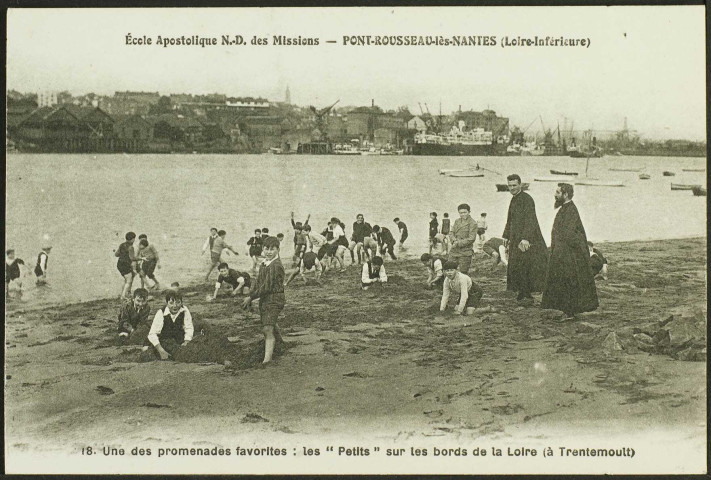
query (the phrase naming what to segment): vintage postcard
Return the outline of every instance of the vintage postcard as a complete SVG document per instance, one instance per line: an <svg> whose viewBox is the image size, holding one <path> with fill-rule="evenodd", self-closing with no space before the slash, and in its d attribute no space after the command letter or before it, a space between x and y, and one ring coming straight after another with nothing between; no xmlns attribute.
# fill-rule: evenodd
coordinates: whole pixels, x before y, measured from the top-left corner
<svg viewBox="0 0 711 480"><path fill-rule="evenodd" d="M523 474L699 474L707 469L706 37L704 5L689 6L501 7L9 9L7 14L5 408L5 466L7 473L296 474Z"/></svg>

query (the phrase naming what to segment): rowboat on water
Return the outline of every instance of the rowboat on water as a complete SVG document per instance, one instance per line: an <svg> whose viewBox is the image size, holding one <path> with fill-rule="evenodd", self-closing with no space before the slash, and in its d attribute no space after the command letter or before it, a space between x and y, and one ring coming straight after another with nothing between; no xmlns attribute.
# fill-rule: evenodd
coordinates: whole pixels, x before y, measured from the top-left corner
<svg viewBox="0 0 711 480"><path fill-rule="evenodd" d="M624 182L620 181L612 180L603 180L587 178L578 179L573 183L576 185L589 186L612 187L625 187Z"/></svg>
<svg viewBox="0 0 711 480"><path fill-rule="evenodd" d="M484 173L476 173L469 171L456 171L448 174L447 176L452 177L484 177Z"/></svg>
<svg viewBox="0 0 711 480"><path fill-rule="evenodd" d="M695 188L701 188L703 187L699 184L687 184L671 183L671 190L692 190Z"/></svg>
<svg viewBox="0 0 711 480"><path fill-rule="evenodd" d="M508 190L508 184L496 184L497 192L507 192ZM522 188L522 190L528 190L530 184L526 182L521 184Z"/></svg>
<svg viewBox="0 0 711 480"><path fill-rule="evenodd" d="M652 177L648 174L647 174L641 173L643 174L639 174L639 179L642 180L648 180Z"/></svg>
<svg viewBox="0 0 711 480"><path fill-rule="evenodd" d="M577 176L578 174L578 172L559 171L557 170L550 170L550 173L553 175L560 175L573 176Z"/></svg>
<svg viewBox="0 0 711 480"><path fill-rule="evenodd" d="M629 172L640 172L641 170L641 168L630 168L628 169L624 168L609 168L610 171Z"/></svg>
<svg viewBox="0 0 711 480"><path fill-rule="evenodd" d="M703 168L691 168L689 169L682 169L682 171L687 172L705 172L705 169Z"/></svg>
<svg viewBox="0 0 711 480"><path fill-rule="evenodd" d="M663 171L663 176L675 176L675 173L673 172L667 171Z"/></svg>
<svg viewBox="0 0 711 480"><path fill-rule="evenodd" d="M701 186L696 186L692 188L693 195L696 196L707 196L707 192L706 188L700 187Z"/></svg>

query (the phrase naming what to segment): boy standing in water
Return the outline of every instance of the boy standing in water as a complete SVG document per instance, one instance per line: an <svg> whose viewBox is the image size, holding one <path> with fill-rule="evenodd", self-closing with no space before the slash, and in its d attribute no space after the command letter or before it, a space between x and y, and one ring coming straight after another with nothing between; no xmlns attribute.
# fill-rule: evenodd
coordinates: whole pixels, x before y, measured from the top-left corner
<svg viewBox="0 0 711 480"><path fill-rule="evenodd" d="M45 245L42 249L37 258L37 262L34 271L36 278L36 285L42 285L46 284L46 277L48 261L48 256L50 252L52 247L49 245Z"/></svg>
<svg viewBox="0 0 711 480"><path fill-rule="evenodd" d="M450 241L450 227L451 227L449 215L448 213L444 213L440 233L444 236L443 243L443 254L448 256Z"/></svg>
<svg viewBox="0 0 711 480"><path fill-rule="evenodd" d="M23 260L15 257L15 251L11 248L6 251L5 282L5 293L7 296L10 282L17 280L18 289L22 289L22 283L20 279L21 275L20 265L24 265L25 264Z"/></svg>
<svg viewBox="0 0 711 480"><path fill-rule="evenodd" d="M400 232L401 236L398 246L400 250L401 248L402 250L404 242L408 237L408 232L407 225L403 222L397 217L393 220L397 226Z"/></svg>
<svg viewBox="0 0 711 480"><path fill-rule="evenodd" d="M255 229L254 236L247 241L247 245L249 246L248 254L252 260L253 264L252 269L253 272L256 272L259 262L259 258L262 252L262 241L263 243L262 231L259 229Z"/></svg>
<svg viewBox="0 0 711 480"><path fill-rule="evenodd" d="M437 220L437 212L430 212L429 232L429 236L430 254L432 253L432 250L435 243L435 237L438 233L439 228L439 224Z"/></svg>
<svg viewBox="0 0 711 480"><path fill-rule="evenodd" d="M225 241L226 233L223 229L218 232L218 237L214 241L211 251L211 265L206 275L205 280L207 281L212 270L216 267L221 263L221 255L223 250L227 249L236 255L240 254L234 250L232 246L228 245Z"/></svg>
<svg viewBox="0 0 711 480"><path fill-rule="evenodd" d="M259 311L265 339L265 351L263 363L269 363L272 359L274 348L276 342L283 343L277 321L279 316L285 305L284 285L285 279L285 271L279 257L280 246L277 238L269 237L264 241L263 248L264 261L260 269L255 285L249 296L242 302L242 308L248 311L253 300L259 299Z"/></svg>
<svg viewBox="0 0 711 480"><path fill-rule="evenodd" d="M133 245L135 243L136 235L134 232L126 232L125 237L126 241L119 245L118 249L115 252L115 256L118 257L117 265L117 269L124 279L124 284L122 288L121 298L128 300L133 280L136 274L135 268L136 260L135 251Z"/></svg>
<svg viewBox="0 0 711 480"><path fill-rule="evenodd" d="M204 255L206 251L210 250L211 251L215 240L218 236L218 229L214 227L213 226L210 230L210 234L206 240L202 248L202 254Z"/></svg>
<svg viewBox="0 0 711 480"><path fill-rule="evenodd" d="M139 247L138 254L140 266L139 269L139 274L141 278L141 285L144 289L148 284L146 277L147 277L154 281L154 285L149 287L152 289L160 289L160 285L154 274L155 268L160 268L158 252L153 245L149 245L147 238L144 238L139 241Z"/></svg>

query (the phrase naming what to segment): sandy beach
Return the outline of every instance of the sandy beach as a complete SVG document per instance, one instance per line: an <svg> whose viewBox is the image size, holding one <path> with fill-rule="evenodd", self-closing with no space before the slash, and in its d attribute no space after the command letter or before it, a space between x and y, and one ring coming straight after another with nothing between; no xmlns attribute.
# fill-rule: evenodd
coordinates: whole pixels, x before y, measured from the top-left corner
<svg viewBox="0 0 711 480"><path fill-rule="evenodd" d="M214 284L184 288L185 303L210 337L230 337L230 364L165 362L137 363L140 346L119 346L115 339L119 300L113 299L27 311L8 303L6 317L5 440L8 459L51 453L74 455L88 445L126 447L274 445L318 445L334 437L344 444L365 439L406 447L435 440L442 444L534 438L565 438L584 431L600 437L621 433L674 432L705 455L706 419L706 350L694 349L691 340L681 348L672 349L675 339L663 344L655 333L679 320L706 331L706 238L597 244L610 261L609 280L597 282L600 309L564 323L560 312L519 306L506 291L505 269L483 256L476 256L474 277L484 289L483 303L494 310L469 317L438 313L438 293L424 288L425 268L414 258L385 263L391 281L383 288L360 291L355 265L345 273L327 273L323 286L304 286L299 277L287 288L287 304L280 322L287 344L270 366L259 366L261 334L258 315L242 312L236 299L221 296L213 304L204 301ZM150 317L164 303L160 294L154 294ZM51 471L59 467L45 464L33 468ZM131 471L130 465L109 471Z"/></svg>

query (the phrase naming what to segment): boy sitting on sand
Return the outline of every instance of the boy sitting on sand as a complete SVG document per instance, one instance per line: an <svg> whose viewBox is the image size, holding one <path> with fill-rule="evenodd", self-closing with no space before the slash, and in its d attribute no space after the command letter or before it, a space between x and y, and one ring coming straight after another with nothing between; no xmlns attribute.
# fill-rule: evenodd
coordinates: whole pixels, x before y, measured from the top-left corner
<svg viewBox="0 0 711 480"><path fill-rule="evenodd" d="M166 360L170 357L174 357L180 347L187 345L193 339L194 328L191 314L187 307L183 305L182 295L178 290L168 289L165 293L166 307L156 312L147 338L148 345L144 346L144 350L141 355L141 360L145 361L157 359Z"/></svg>
<svg viewBox="0 0 711 480"><path fill-rule="evenodd" d="M285 271L279 256L280 243L275 237L268 237L263 244L263 255L265 259L260 269L253 289L249 296L243 301L242 307L245 311L249 309L253 300L259 299L259 310L265 341L264 364L271 362L276 341L283 342L277 321L280 313L285 305L284 285L285 277Z"/></svg>
<svg viewBox="0 0 711 480"><path fill-rule="evenodd" d="M442 288L444 282L443 265L442 259L437 256L433 256L427 253L421 255L421 261L426 267L428 271L428 277L425 285L429 288Z"/></svg>
<svg viewBox="0 0 711 480"><path fill-rule="evenodd" d="M214 293L212 297L208 297L209 301L215 300L220 289L223 283L227 283L232 289L232 296L235 296L240 293L248 294L251 286L251 277L246 273L240 272L229 267L228 264L223 262L218 267L219 275L215 287Z"/></svg>
<svg viewBox="0 0 711 480"><path fill-rule="evenodd" d="M295 278L297 274L300 274L304 282L304 286L308 284L306 277L306 272L314 272L315 282L320 286L320 277L323 271L323 267L319 259L317 254L312 251L306 251L303 255L298 264L298 269L292 272L284 285L287 286Z"/></svg>
<svg viewBox="0 0 711 480"><path fill-rule="evenodd" d="M377 256L363 264L361 278L361 286L362 290L368 290L371 284L380 283L382 284L387 283L387 275L385 271L385 267L383 265L383 257Z"/></svg>
<svg viewBox="0 0 711 480"><path fill-rule="evenodd" d="M119 340L123 343L127 343L131 335L137 329L139 325L147 323L150 310L148 303L148 291L143 288L137 288L134 292L131 300L124 300L118 315L118 330Z"/></svg>
<svg viewBox="0 0 711 480"><path fill-rule="evenodd" d="M445 312L451 292L459 292L459 299L457 304L454 308L454 313L458 315L465 314L473 314L483 294L482 288L467 275L462 273L457 270L458 264L456 261L448 260L443 265L444 274L446 278L443 285L443 292L440 307L441 312Z"/></svg>

